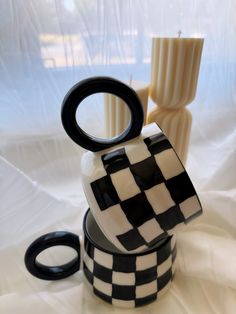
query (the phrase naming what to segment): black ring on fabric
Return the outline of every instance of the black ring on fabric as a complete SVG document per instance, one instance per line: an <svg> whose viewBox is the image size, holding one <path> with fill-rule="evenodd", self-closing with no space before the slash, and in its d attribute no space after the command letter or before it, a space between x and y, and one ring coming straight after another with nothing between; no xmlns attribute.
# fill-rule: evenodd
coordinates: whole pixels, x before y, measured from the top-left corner
<svg viewBox="0 0 236 314"><path fill-rule="evenodd" d="M25 254L25 258L24 259L27 270L33 275L41 279L48 280L57 280L65 278L77 272L80 268L80 244L79 237L75 234L63 231L55 231L57 232L52 232L39 237L29 246ZM77 252L77 256L73 259L67 263L62 265L56 266L49 266L42 264L36 260L38 255L43 251L50 247L59 246L57 245L71 247Z"/></svg>

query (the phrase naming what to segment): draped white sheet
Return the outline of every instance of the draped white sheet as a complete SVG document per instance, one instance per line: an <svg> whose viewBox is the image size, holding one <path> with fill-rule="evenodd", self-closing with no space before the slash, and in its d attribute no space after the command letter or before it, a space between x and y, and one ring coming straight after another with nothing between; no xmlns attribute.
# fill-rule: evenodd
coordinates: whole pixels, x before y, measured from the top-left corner
<svg viewBox="0 0 236 314"><path fill-rule="evenodd" d="M185 0L167 1L134 1L96 1L50 0L44 1L2 0L0 14L0 132L1 136L0 187L0 313L116 313L133 313L133 310L122 310L109 306L92 295L80 272L64 280L56 282L46 282L32 277L25 269L23 259L26 248L36 237L46 232L65 229L82 235L82 221L87 205L81 186L79 165L82 150L68 139L62 129L60 119L60 106L64 95L75 82L92 75L110 75L127 81L131 73L134 78L149 82L151 35L161 35L174 36L180 28L185 36L203 35L205 39L197 96L195 100L189 107L193 115L191 142L187 167L204 207L204 215L188 226L178 237L178 264L177 271L171 290L160 300L134 311L144 313L235 313L236 307L236 156L235 152L236 134L236 41L234 36L236 28L236 6L234 0L220 1ZM98 131L97 135L102 135L103 113L102 107L94 97L80 112L79 121L92 132ZM44 258L52 263L65 260L72 253L65 250L47 254Z"/></svg>

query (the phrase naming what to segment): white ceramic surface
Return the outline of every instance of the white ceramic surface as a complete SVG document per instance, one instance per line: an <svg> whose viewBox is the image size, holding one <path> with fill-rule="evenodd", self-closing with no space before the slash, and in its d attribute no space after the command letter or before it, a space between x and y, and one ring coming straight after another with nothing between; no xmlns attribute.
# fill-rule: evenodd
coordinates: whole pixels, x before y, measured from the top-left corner
<svg viewBox="0 0 236 314"><path fill-rule="evenodd" d="M144 127L140 136L127 142L97 153L87 152L82 156L81 169L83 181L83 188L93 215L105 236L120 250L127 253L142 252L160 240L172 234L180 226L201 213L201 206L195 191L185 170L169 142L155 123Z"/></svg>
<svg viewBox="0 0 236 314"><path fill-rule="evenodd" d="M146 253L132 254L123 254L117 251L104 236L95 221L90 211L85 215L84 232L85 236L84 245L84 273L87 280L91 285L93 293L105 301L119 307L131 308L147 304L158 299L169 290L175 272L176 250L176 236L170 237L164 240L161 245L151 248Z"/></svg>

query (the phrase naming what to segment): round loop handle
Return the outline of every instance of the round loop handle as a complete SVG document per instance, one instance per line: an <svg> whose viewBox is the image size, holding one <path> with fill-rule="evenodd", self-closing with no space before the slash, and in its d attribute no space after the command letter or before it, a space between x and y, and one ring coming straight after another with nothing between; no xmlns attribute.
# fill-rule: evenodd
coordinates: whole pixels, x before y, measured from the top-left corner
<svg viewBox="0 0 236 314"><path fill-rule="evenodd" d="M57 232L52 232L39 237L29 246L25 254L25 259L24 259L27 270L33 275L41 279L48 280L57 280L65 278L77 272L80 268L80 244L79 237L73 233L62 231L55 231ZM49 266L42 264L37 261L37 256L43 251L50 247L58 246L58 245L71 247L77 252L77 256L69 262L65 264L57 266Z"/></svg>
<svg viewBox="0 0 236 314"><path fill-rule="evenodd" d="M71 139L85 149L95 152L102 150L132 139L140 135L142 128L144 117L142 106L138 96L132 88L117 80L109 77L95 77L86 79L73 86L66 95L63 101L61 115L63 127ZM115 138L111 139L100 139L90 136L79 127L76 120L76 111L80 103L87 97L93 94L103 92L113 94L121 98L126 103L130 110L131 114L131 120L126 130Z"/></svg>

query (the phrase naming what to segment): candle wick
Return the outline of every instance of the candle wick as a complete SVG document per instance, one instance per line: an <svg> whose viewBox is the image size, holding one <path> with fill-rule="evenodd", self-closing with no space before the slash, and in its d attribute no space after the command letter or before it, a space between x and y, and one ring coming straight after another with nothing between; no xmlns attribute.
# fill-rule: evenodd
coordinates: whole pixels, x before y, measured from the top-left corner
<svg viewBox="0 0 236 314"><path fill-rule="evenodd" d="M180 38L182 33L182 31L180 29L178 32L178 38Z"/></svg>
<svg viewBox="0 0 236 314"><path fill-rule="evenodd" d="M129 85L131 88L132 82L132 75L130 75L129 80Z"/></svg>

